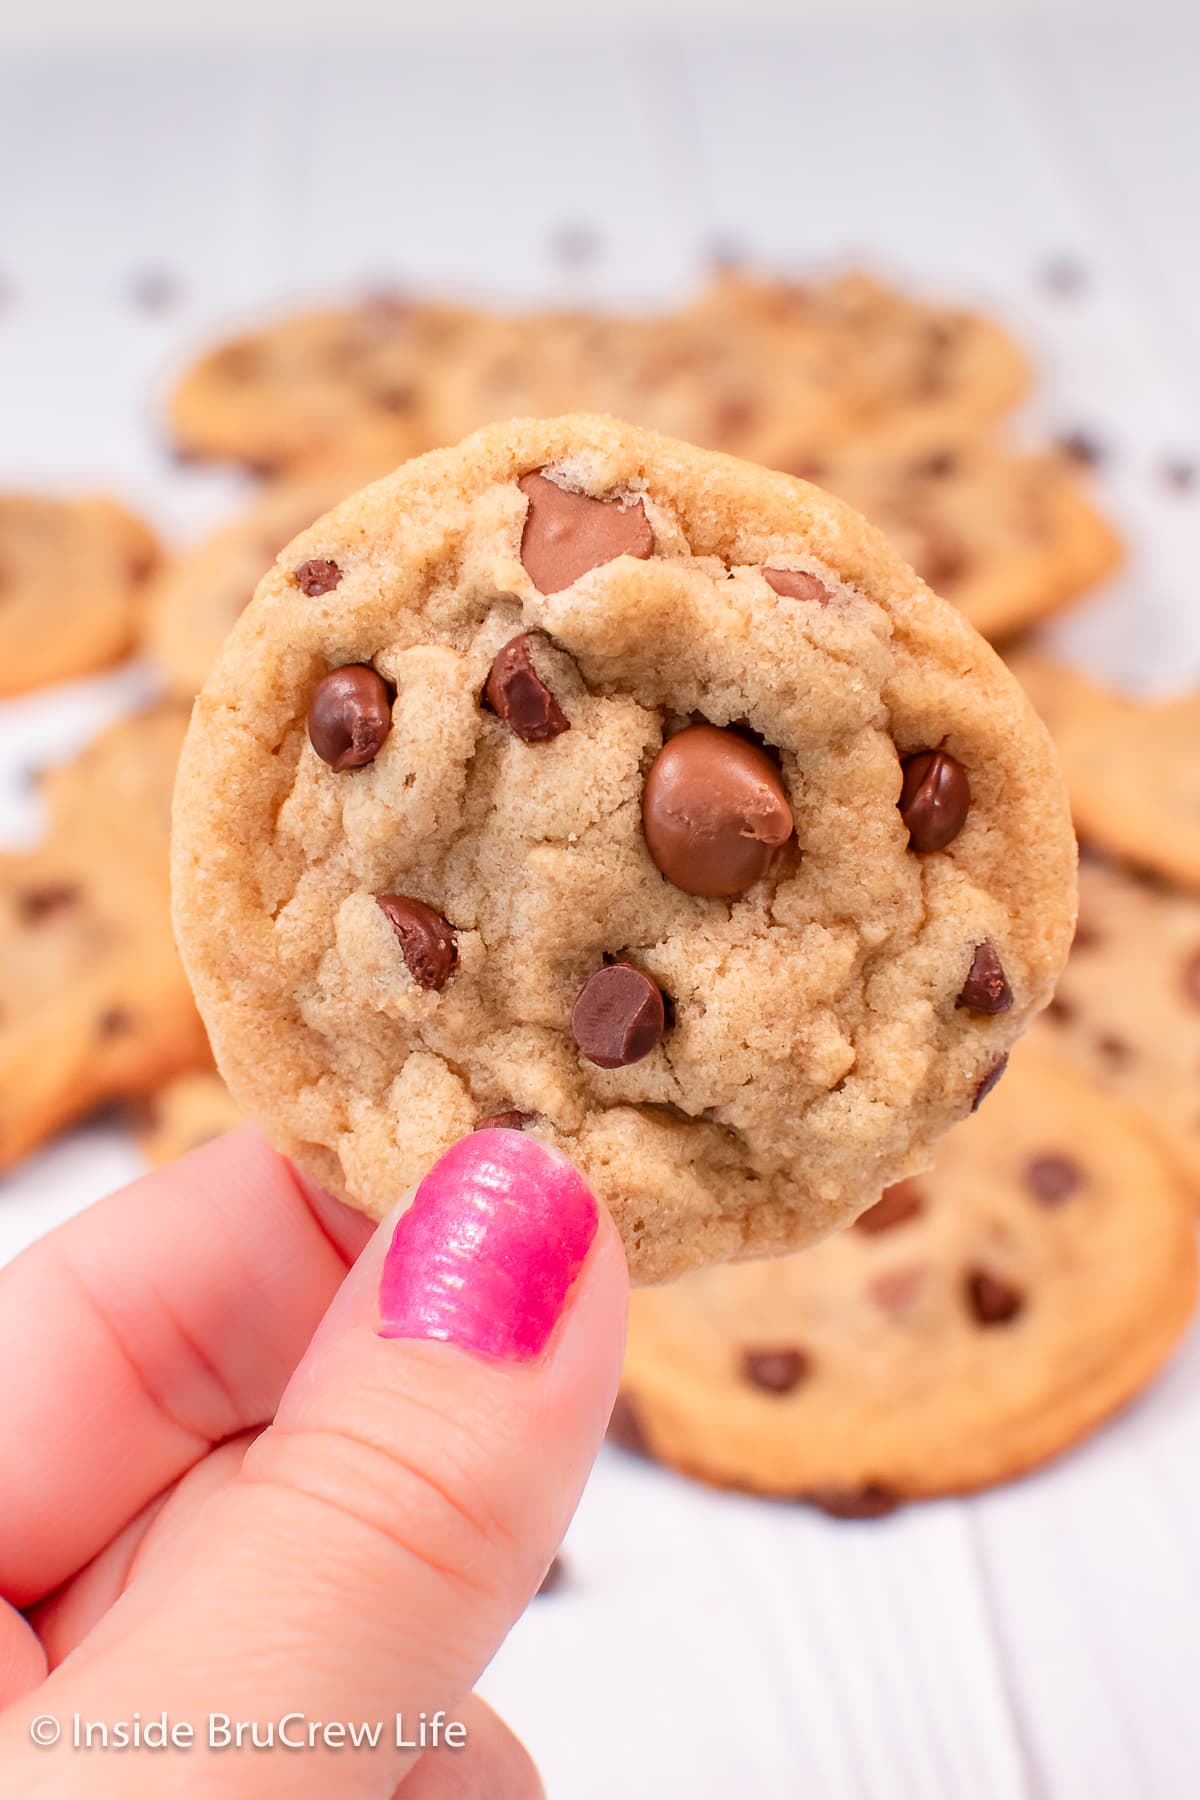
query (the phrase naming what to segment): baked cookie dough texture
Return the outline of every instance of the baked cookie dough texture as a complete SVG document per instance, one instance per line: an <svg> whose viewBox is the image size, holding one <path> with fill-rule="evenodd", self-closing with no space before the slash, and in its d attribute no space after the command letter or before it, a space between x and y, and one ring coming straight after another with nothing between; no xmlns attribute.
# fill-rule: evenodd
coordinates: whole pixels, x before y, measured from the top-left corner
<svg viewBox="0 0 1200 1800"><path fill-rule="evenodd" d="M236 1100L318 1182L379 1217L459 1135L490 1122L533 1131L574 1157L614 1213L637 1280L659 1280L703 1263L798 1248L854 1218L891 1182L926 1167L940 1134L979 1103L1022 1027L1049 999L1074 927L1074 843L1053 749L1022 691L984 642L847 507L804 482L595 416L499 425L408 464L337 507L282 552L232 633L197 704L179 770L173 855L177 934L221 1067Z"/></svg>

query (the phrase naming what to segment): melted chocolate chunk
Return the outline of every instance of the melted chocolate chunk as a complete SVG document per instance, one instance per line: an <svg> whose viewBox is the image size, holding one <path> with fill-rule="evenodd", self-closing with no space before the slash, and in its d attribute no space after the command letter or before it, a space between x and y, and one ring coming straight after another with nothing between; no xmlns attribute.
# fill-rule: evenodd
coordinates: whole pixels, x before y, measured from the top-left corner
<svg viewBox="0 0 1200 1800"><path fill-rule="evenodd" d="M993 1015L1008 1012L1013 1004L1013 995L998 954L990 940L985 940L975 947L970 968L955 1005L978 1014Z"/></svg>
<svg viewBox="0 0 1200 1800"><path fill-rule="evenodd" d="M425 990L441 990L457 963L457 945L453 929L443 917L425 903L408 896L390 894L377 897L377 903L394 928L409 973L416 984Z"/></svg>
<svg viewBox="0 0 1200 1800"><path fill-rule="evenodd" d="M571 1017L571 1029L582 1055L599 1067L610 1070L631 1065L645 1058L661 1041L666 1021L663 992L647 974L629 964L617 962L596 971L583 986L575 1002Z"/></svg>
<svg viewBox="0 0 1200 1800"><path fill-rule="evenodd" d="M569 721L554 695L537 673L533 664L527 632L510 639L494 658L484 691L486 703L508 728L525 743L541 743L552 739L570 728Z"/></svg>

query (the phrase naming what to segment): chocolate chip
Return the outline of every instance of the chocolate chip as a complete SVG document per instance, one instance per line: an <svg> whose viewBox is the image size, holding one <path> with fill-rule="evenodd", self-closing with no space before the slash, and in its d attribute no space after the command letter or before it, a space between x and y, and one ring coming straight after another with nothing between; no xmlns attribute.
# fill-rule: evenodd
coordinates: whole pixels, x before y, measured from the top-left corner
<svg viewBox="0 0 1200 1800"><path fill-rule="evenodd" d="M654 552L654 537L641 500L627 504L564 489L537 471L523 476L517 484L529 501L521 542L520 558L535 587L543 594L558 593L590 570L624 554L647 560Z"/></svg>
<svg viewBox="0 0 1200 1800"><path fill-rule="evenodd" d="M1002 1279L981 1268L977 1268L968 1272L965 1283L966 1298L973 1316L982 1327L1008 1323L1018 1316L1025 1304L1023 1293Z"/></svg>
<svg viewBox="0 0 1200 1800"><path fill-rule="evenodd" d="M1043 1016L1049 1022L1060 1024L1069 1024L1077 1015L1077 1011L1074 1005L1066 1000L1061 994L1055 994L1047 1004Z"/></svg>
<svg viewBox="0 0 1200 1800"><path fill-rule="evenodd" d="M336 588L342 578L342 572L337 562L327 559L308 559L294 569L295 580L304 594L309 597L317 597Z"/></svg>
<svg viewBox="0 0 1200 1800"><path fill-rule="evenodd" d="M385 680L371 666L356 664L333 669L319 681L308 710L308 735L314 751L335 773L360 767L374 761L391 728L391 695Z"/></svg>
<svg viewBox="0 0 1200 1800"><path fill-rule="evenodd" d="M895 1511L902 1503L896 1492L880 1482L869 1482L856 1489L822 1488L808 1491L797 1497L832 1517L847 1520L867 1520L883 1517Z"/></svg>
<svg viewBox="0 0 1200 1800"><path fill-rule="evenodd" d="M1060 435L1056 440L1059 450L1072 462L1081 467L1092 468L1102 463L1106 456L1105 447L1096 437L1082 430L1075 430Z"/></svg>
<svg viewBox="0 0 1200 1800"><path fill-rule="evenodd" d="M887 1188L879 1200L855 1220L855 1227L871 1235L888 1231L917 1217L925 1210L925 1200L917 1184L911 1180L902 1180Z"/></svg>
<svg viewBox="0 0 1200 1800"><path fill-rule="evenodd" d="M1190 1003L1200 1006L1200 950L1196 950L1184 963L1182 974L1183 978L1182 983L1185 996Z"/></svg>
<svg viewBox="0 0 1200 1800"><path fill-rule="evenodd" d="M556 698L537 673L533 663L529 645L529 634L523 633L513 638L496 654L484 690L486 703L510 730L528 744L549 741L569 729L570 724Z"/></svg>
<svg viewBox="0 0 1200 1800"><path fill-rule="evenodd" d="M82 886L78 883L70 882L44 883L24 890L17 895L18 910L22 921L28 924L37 924L52 916L77 904L82 896Z"/></svg>
<svg viewBox="0 0 1200 1800"><path fill-rule="evenodd" d="M536 1113L512 1109L483 1116L477 1119L471 1131L479 1131L489 1129L522 1130L536 1119Z"/></svg>
<svg viewBox="0 0 1200 1800"><path fill-rule="evenodd" d="M583 1056L601 1068L612 1069L632 1065L647 1056L661 1040L666 1023L662 991L647 974L627 963L616 962L597 971L585 982L574 1004L571 1019L572 1032Z"/></svg>
<svg viewBox="0 0 1200 1800"><path fill-rule="evenodd" d="M922 456L910 465L908 473L914 478L939 480L949 477L957 471L961 462L960 456L956 451L945 449Z"/></svg>
<svg viewBox="0 0 1200 1800"><path fill-rule="evenodd" d="M134 1015L126 1008L115 1006L105 1010L97 1019L97 1035L102 1040L108 1040L125 1035L131 1030L134 1024Z"/></svg>
<svg viewBox="0 0 1200 1800"><path fill-rule="evenodd" d="M547 1595L559 1590L566 1583L567 1574L563 1559L559 1556L555 1556L548 1567L536 1592L537 1596Z"/></svg>
<svg viewBox="0 0 1200 1800"><path fill-rule="evenodd" d="M810 1362L808 1356L799 1349L744 1351L741 1361L742 1376L751 1385L771 1394L784 1395L796 1388L809 1372Z"/></svg>
<svg viewBox="0 0 1200 1800"><path fill-rule="evenodd" d="M910 1311L925 1287L928 1275L927 1267L918 1265L898 1269L888 1270L872 1279L868 1285L868 1296L879 1310L889 1316L900 1316Z"/></svg>
<svg viewBox="0 0 1200 1800"><path fill-rule="evenodd" d="M650 1457L652 1453L643 1427L639 1411L630 1397L623 1393L618 1395L613 1407L606 1433L607 1440L621 1448L642 1457Z"/></svg>
<svg viewBox="0 0 1200 1800"><path fill-rule="evenodd" d="M1075 1194L1085 1181L1084 1171L1078 1163L1071 1158L1060 1154L1046 1153L1030 1159L1025 1170L1025 1181L1035 1199L1041 1204L1055 1206Z"/></svg>
<svg viewBox="0 0 1200 1800"><path fill-rule="evenodd" d="M763 565L761 572L768 583L777 594L799 601L811 601L821 605L828 604L832 597L828 587L817 577L808 571L779 569Z"/></svg>
<svg viewBox="0 0 1200 1800"><path fill-rule="evenodd" d="M730 898L745 892L767 873L778 849L793 834L793 817L777 765L764 750L737 732L704 724L691 727L671 737L658 752L646 778L642 799L642 818L647 847L657 867L673 885L692 895Z"/></svg>
<svg viewBox="0 0 1200 1800"><path fill-rule="evenodd" d="M1189 493L1197 486L1197 463L1184 458L1170 457L1162 461L1159 472L1162 483L1168 490L1180 494Z"/></svg>
<svg viewBox="0 0 1200 1800"><path fill-rule="evenodd" d="M417 400L417 389L410 384L397 384L388 386L377 384L370 388L368 397L371 403L377 410L394 415L402 416L412 412Z"/></svg>
<svg viewBox="0 0 1200 1800"><path fill-rule="evenodd" d="M955 1003L957 1008L964 1008L974 1013L992 1015L1003 1013L1011 1009L1013 1002L1013 995L998 954L990 940L985 940L975 947L969 971Z"/></svg>
<svg viewBox="0 0 1200 1800"><path fill-rule="evenodd" d="M1120 1067L1129 1061L1133 1053L1129 1043L1114 1034L1098 1034L1094 1041L1096 1052L1113 1067Z"/></svg>
<svg viewBox="0 0 1200 1800"><path fill-rule="evenodd" d="M1005 1055L992 1065L981 1078L975 1089L972 1102L971 1111L975 1112L1001 1079L1007 1066L1009 1056Z"/></svg>
<svg viewBox="0 0 1200 1800"><path fill-rule="evenodd" d="M924 750L902 760L903 777L898 809L909 831L909 848L922 854L943 849L956 837L966 820L971 798L968 778L961 763L944 751Z"/></svg>
<svg viewBox="0 0 1200 1800"><path fill-rule="evenodd" d="M377 903L395 930L409 972L416 985L426 990L441 990L457 963L457 946L454 931L444 918L425 903L408 896L389 894L378 897Z"/></svg>

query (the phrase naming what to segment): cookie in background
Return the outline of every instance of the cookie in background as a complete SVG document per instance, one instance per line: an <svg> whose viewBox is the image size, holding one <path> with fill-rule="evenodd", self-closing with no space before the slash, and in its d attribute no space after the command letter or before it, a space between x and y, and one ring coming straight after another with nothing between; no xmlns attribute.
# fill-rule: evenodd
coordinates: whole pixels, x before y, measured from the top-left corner
<svg viewBox="0 0 1200 1800"><path fill-rule="evenodd" d="M875 1517L904 1502L967 1492L1013 1478L1075 1445L1152 1380L1186 1327L1196 1295L1194 1199L1137 1117L1060 1058L1040 1027L1013 1054L1007 1075L979 1115L954 1128L938 1149L934 1170L893 1188L851 1228L796 1257L708 1269L632 1296L628 1349L612 1434L619 1443L712 1484L810 1503L843 1518Z"/></svg>
<svg viewBox="0 0 1200 1800"><path fill-rule="evenodd" d="M132 1117L139 1148L152 1167L169 1163L243 1123L243 1117L217 1072L211 1068L186 1071L136 1105Z"/></svg>
<svg viewBox="0 0 1200 1800"><path fill-rule="evenodd" d="M44 842L33 851L0 854L0 1169L6 1167L102 1103L147 1094L178 1070L208 1061L206 1040L173 941L169 915L168 842L171 794L187 711L165 706L119 722L71 762L54 768L41 778L49 826Z"/></svg>
<svg viewBox="0 0 1200 1800"><path fill-rule="evenodd" d="M0 492L0 698L105 669L134 648L147 581L160 560L159 542L145 524L113 500L102 496L56 498L45 494Z"/></svg>

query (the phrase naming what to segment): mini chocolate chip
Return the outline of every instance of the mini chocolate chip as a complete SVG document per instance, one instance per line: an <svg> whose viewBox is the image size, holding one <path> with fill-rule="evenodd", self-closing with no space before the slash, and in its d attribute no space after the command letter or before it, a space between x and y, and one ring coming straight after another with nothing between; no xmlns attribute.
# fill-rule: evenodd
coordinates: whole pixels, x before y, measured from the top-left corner
<svg viewBox="0 0 1200 1800"><path fill-rule="evenodd" d="M909 847L919 854L942 850L957 836L967 817L971 798L968 777L961 763L944 751L924 750L905 757L902 762L903 780L898 806L909 833Z"/></svg>
<svg viewBox="0 0 1200 1800"><path fill-rule="evenodd" d="M1025 1168L1025 1181L1035 1199L1041 1204L1055 1206L1071 1196L1084 1184L1085 1174L1080 1165L1071 1158L1060 1154L1048 1153L1031 1158Z"/></svg>
<svg viewBox="0 0 1200 1800"><path fill-rule="evenodd" d="M18 909L23 923L36 924L78 903L82 896L82 884L70 882L48 883L21 891L17 898Z"/></svg>
<svg viewBox="0 0 1200 1800"><path fill-rule="evenodd" d="M411 412L416 404L417 390L410 384L399 384L391 386L377 385L371 388L368 395L370 402L376 409L391 414L402 416Z"/></svg>
<svg viewBox="0 0 1200 1800"><path fill-rule="evenodd" d="M652 1455L638 1409L628 1394L620 1393L615 1401L606 1431L606 1440L634 1454L644 1457Z"/></svg>
<svg viewBox="0 0 1200 1800"><path fill-rule="evenodd" d="M337 587L342 578L342 572L337 562L327 559L308 559L294 569L295 580L304 594L309 597L318 597Z"/></svg>
<svg viewBox="0 0 1200 1800"><path fill-rule="evenodd" d="M662 1039L665 1026L664 995L649 975L627 963L617 962L597 970L583 985L572 1009L571 1028L578 1047L587 1059L603 1069L614 1069L635 1064L651 1052Z"/></svg>
<svg viewBox="0 0 1200 1800"><path fill-rule="evenodd" d="M386 739L391 726L391 696L387 684L379 673L368 665L352 664L333 669L319 681L308 710L308 734L314 751L335 773L360 767L372 762Z"/></svg>
<svg viewBox="0 0 1200 1800"><path fill-rule="evenodd" d="M763 566L761 572L768 583L777 594L799 601L811 601L821 605L828 604L832 597L827 585L811 572L800 570L789 570Z"/></svg>
<svg viewBox="0 0 1200 1800"><path fill-rule="evenodd" d="M1082 430L1076 430L1059 435L1056 441L1059 450L1072 462L1081 467L1093 468L1105 461L1106 452L1102 443L1094 436Z"/></svg>
<svg viewBox="0 0 1200 1800"><path fill-rule="evenodd" d="M134 1016L127 1008L115 1006L105 1010L99 1017L97 1023L97 1034L103 1041L127 1034L133 1028Z"/></svg>
<svg viewBox="0 0 1200 1800"><path fill-rule="evenodd" d="M908 1267L889 1270L877 1276L869 1283L868 1290L871 1300L884 1314L898 1316L910 1311L926 1284L928 1269L920 1264Z"/></svg>
<svg viewBox="0 0 1200 1800"><path fill-rule="evenodd" d="M856 1489L825 1488L810 1490L797 1497L830 1516L845 1520L869 1520L883 1517L895 1511L902 1503L900 1497L883 1483L869 1482Z"/></svg>
<svg viewBox="0 0 1200 1800"><path fill-rule="evenodd" d="M566 1581L567 1573L563 1560L560 1556L555 1556L548 1567L536 1592L537 1596L547 1595L561 1589Z"/></svg>
<svg viewBox="0 0 1200 1800"><path fill-rule="evenodd" d="M803 1351L796 1349L744 1351L741 1361L742 1376L750 1385L775 1395L784 1395L796 1388L809 1372L810 1360Z"/></svg>
<svg viewBox="0 0 1200 1800"><path fill-rule="evenodd" d="M1008 1058L1007 1053L991 1066L982 1077L976 1086L970 1111L975 1112L1001 1079L1007 1066Z"/></svg>
<svg viewBox="0 0 1200 1800"><path fill-rule="evenodd" d="M966 1300L977 1322L982 1326L1005 1324L1017 1317L1025 1305L1023 1293L1003 1280L980 1267L968 1272L965 1283Z"/></svg>
<svg viewBox="0 0 1200 1800"><path fill-rule="evenodd" d="M1183 967L1183 991L1188 1001L1200 1007L1200 950L1196 950L1186 961Z"/></svg>
<svg viewBox="0 0 1200 1800"><path fill-rule="evenodd" d="M1012 1008L1013 994L998 954L990 940L985 940L976 946L968 973L955 1004L974 1013L992 1015L1004 1013Z"/></svg>
<svg viewBox="0 0 1200 1800"><path fill-rule="evenodd" d="M1128 1062L1133 1053L1130 1044L1114 1034L1098 1034L1094 1041L1096 1051L1104 1060L1114 1067L1118 1067Z"/></svg>
<svg viewBox="0 0 1200 1800"><path fill-rule="evenodd" d="M517 484L529 502L521 541L520 558L535 587L543 594L556 594L587 572L624 554L645 560L654 553L654 536L640 498L631 504L564 489L537 471L523 476Z"/></svg>
<svg viewBox="0 0 1200 1800"><path fill-rule="evenodd" d="M922 456L909 466L909 474L915 478L940 480L954 474L960 466L961 458L955 450L945 449Z"/></svg>
<svg viewBox="0 0 1200 1800"><path fill-rule="evenodd" d="M548 741L568 730L570 723L554 695L537 673L532 660L528 633L521 633L504 645L493 661L484 690L485 698L492 711L525 743L538 743Z"/></svg>
<svg viewBox="0 0 1200 1800"><path fill-rule="evenodd" d="M483 1116L477 1119L471 1131L479 1131L489 1129L522 1130L536 1119L537 1115L532 1112L511 1109Z"/></svg>
<svg viewBox="0 0 1200 1800"><path fill-rule="evenodd" d="M408 896L389 894L378 897L377 903L393 927L400 944L406 965L414 982L424 990L441 990L457 963L457 945L453 929L440 914L423 902Z"/></svg>
<svg viewBox="0 0 1200 1800"><path fill-rule="evenodd" d="M1069 1024L1077 1015L1077 1011L1074 1005L1066 1000L1061 994L1056 994L1049 1001L1044 1012L1045 1020L1059 1024Z"/></svg>
<svg viewBox="0 0 1200 1800"><path fill-rule="evenodd" d="M702 723L671 736L656 756L645 781L642 799L643 828L649 853L665 878L682 891L698 896L730 898L744 893L767 873L779 848L793 835L793 816L776 762L768 753L736 731Z"/></svg>
<svg viewBox="0 0 1200 1800"><path fill-rule="evenodd" d="M886 1232L919 1216L925 1209L925 1200L917 1184L911 1180L901 1180L886 1189L880 1199L854 1221L857 1229L872 1235Z"/></svg>

